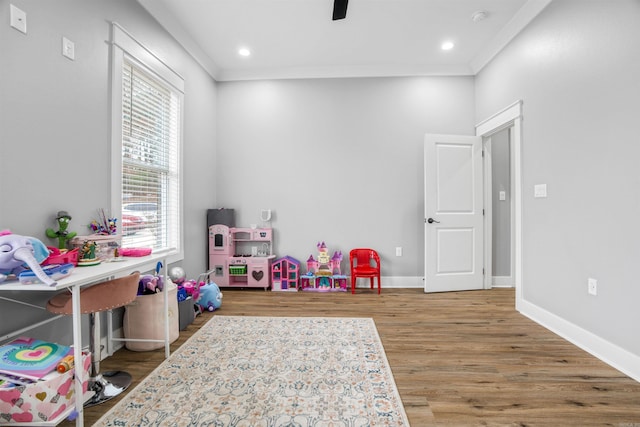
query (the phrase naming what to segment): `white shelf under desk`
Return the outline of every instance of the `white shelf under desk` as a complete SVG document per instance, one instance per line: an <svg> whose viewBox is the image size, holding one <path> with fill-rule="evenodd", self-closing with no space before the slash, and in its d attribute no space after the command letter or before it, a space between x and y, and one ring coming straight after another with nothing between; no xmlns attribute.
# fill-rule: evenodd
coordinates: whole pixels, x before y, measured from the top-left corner
<svg viewBox="0 0 640 427"><path fill-rule="evenodd" d="M0 283L0 299L20 303L14 299L2 297L2 291L17 291L24 292L45 291L54 293L61 290L68 289L72 294L72 301L73 343L75 360L82 360L82 342L80 296L80 291L82 287L88 286L114 278L126 275L136 271L144 272L154 270L159 261L163 263L165 275L165 283L167 283L166 270L167 265L166 260L168 256L173 255L172 250L142 257L125 257L124 261L112 262L104 262L98 265L74 268L72 274L60 280L53 286L42 284L34 284L26 285L14 280L7 281ZM83 398L76 398L75 408L77 412L76 426L84 426L83 407ZM75 396L83 396L82 385L85 376L81 368L76 372L75 385ZM165 357L169 357L170 353L169 338L169 318L165 316L164 340L165 346ZM168 292L164 291L164 312L168 313ZM110 348L111 343L107 343Z"/></svg>

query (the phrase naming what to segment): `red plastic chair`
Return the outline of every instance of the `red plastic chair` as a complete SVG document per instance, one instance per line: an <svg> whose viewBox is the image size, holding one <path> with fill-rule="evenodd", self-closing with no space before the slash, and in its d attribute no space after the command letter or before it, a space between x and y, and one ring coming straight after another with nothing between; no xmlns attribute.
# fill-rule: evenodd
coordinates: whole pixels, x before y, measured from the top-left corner
<svg viewBox="0 0 640 427"><path fill-rule="evenodd" d="M355 294L356 278L369 278L371 289L374 289L374 278L377 277L378 285L378 293L379 295L381 290L380 279L380 258L378 254L375 250L367 248L359 248L350 250L351 285L352 294Z"/></svg>

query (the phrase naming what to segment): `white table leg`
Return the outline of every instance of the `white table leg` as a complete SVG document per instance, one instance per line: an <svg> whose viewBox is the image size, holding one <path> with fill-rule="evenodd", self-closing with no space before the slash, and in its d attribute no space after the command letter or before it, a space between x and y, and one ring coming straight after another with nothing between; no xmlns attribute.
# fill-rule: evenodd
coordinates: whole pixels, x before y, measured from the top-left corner
<svg viewBox="0 0 640 427"><path fill-rule="evenodd" d="M169 314L168 295L169 289L168 282L169 278L167 273L168 269L167 262L166 258L162 260L163 265L164 285L163 293L164 295L164 302L165 324L164 336L165 338L165 358L168 358L170 355L170 346L169 339L170 341L169 332ZM179 315L176 312L175 315Z"/></svg>
<svg viewBox="0 0 640 427"><path fill-rule="evenodd" d="M84 374L82 354L82 339L81 322L82 318L80 300L80 286L71 286L72 298L72 311L73 333L75 376L75 396L76 422L76 427L81 427L84 425L83 412L83 405L84 401L82 387L84 379Z"/></svg>

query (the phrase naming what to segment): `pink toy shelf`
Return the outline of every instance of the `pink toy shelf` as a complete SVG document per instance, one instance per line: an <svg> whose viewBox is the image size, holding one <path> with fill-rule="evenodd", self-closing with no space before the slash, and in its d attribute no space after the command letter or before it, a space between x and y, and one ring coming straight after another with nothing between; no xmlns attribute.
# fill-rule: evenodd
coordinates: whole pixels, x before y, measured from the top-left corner
<svg viewBox="0 0 640 427"><path fill-rule="evenodd" d="M342 259L342 254L340 251L334 252L334 256L330 257L325 242L317 243L318 252L318 260L314 259L312 254L307 261L307 273L300 277L300 286L303 291L328 292L346 292L347 288L347 277L341 274L340 267Z"/></svg>
<svg viewBox="0 0 640 427"><path fill-rule="evenodd" d="M273 230L269 228L238 228L217 224L209 226L209 270L213 271L210 277L219 287L261 287L267 290L271 284L271 278L270 273L271 263L276 256L272 254L273 236Z"/></svg>
<svg viewBox="0 0 640 427"><path fill-rule="evenodd" d="M298 291L300 284L300 271L301 263L297 260L289 256L285 256L272 262L271 273L272 291Z"/></svg>

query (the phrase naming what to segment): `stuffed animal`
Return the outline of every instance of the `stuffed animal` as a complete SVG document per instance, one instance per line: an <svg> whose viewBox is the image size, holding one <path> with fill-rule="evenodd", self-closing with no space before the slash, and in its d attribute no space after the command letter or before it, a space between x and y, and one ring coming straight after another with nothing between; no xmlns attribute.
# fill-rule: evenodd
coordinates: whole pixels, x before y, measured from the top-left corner
<svg viewBox="0 0 640 427"><path fill-rule="evenodd" d="M162 276L158 276L149 274L141 276L139 282L138 295L154 294L163 290L163 280Z"/></svg>
<svg viewBox="0 0 640 427"><path fill-rule="evenodd" d="M17 275L29 267L41 282L51 286L55 285L57 281L50 277L45 273L40 265L49 255L47 247L38 239L31 237L13 234L8 230L2 230L0 233L0 282L6 279L8 275L13 274Z"/></svg>
<svg viewBox="0 0 640 427"><path fill-rule="evenodd" d="M200 297L196 300L196 304L203 310L213 311L221 307L222 299L223 295L216 283L210 282L199 287Z"/></svg>
<svg viewBox="0 0 640 427"><path fill-rule="evenodd" d="M75 232L71 232L67 231L68 226L69 222L72 218L66 211L59 211L56 218L59 226L59 230L55 231L51 228L46 229L46 233L47 237L52 238L58 238L58 249L66 249L66 242L74 237L78 234Z"/></svg>

